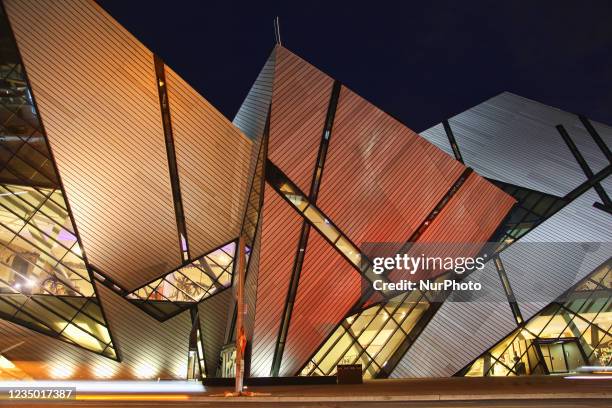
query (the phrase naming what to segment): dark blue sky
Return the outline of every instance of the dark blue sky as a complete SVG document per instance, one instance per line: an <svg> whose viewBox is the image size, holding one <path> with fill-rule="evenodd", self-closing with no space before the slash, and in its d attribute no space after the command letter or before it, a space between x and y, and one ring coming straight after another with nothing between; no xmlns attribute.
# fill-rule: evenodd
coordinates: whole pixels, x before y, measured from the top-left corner
<svg viewBox="0 0 612 408"><path fill-rule="evenodd" d="M420 131L506 90L572 112L585 114L594 120L612 125L612 1L419 1L292 1L98 0L99 4L181 75L226 116L233 117L274 44L273 18L280 15L282 44L416 130Z"/></svg>

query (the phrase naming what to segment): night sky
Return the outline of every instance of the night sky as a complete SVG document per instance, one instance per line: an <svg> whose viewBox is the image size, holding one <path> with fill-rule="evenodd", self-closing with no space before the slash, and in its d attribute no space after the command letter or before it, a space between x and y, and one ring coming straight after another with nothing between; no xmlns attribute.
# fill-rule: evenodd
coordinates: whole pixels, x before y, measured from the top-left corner
<svg viewBox="0 0 612 408"><path fill-rule="evenodd" d="M178 73L229 118L233 117L274 45L273 18L278 15L281 21L282 44L417 131L424 130L501 92L508 91L572 112L584 114L594 120L612 125L612 1L394 1L280 1L98 0L99 4Z"/></svg>

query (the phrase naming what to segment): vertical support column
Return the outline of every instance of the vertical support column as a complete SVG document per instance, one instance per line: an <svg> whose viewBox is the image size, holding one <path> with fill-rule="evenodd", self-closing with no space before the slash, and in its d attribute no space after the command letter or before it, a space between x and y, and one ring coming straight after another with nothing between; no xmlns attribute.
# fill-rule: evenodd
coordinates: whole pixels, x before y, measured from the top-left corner
<svg viewBox="0 0 612 408"><path fill-rule="evenodd" d="M190 333L188 355L188 359L187 380L196 380L198 377L198 373L200 378L206 378L206 372L204 362L203 348L201 343L199 315L197 304L190 308L190 315L192 324L192 328Z"/></svg>

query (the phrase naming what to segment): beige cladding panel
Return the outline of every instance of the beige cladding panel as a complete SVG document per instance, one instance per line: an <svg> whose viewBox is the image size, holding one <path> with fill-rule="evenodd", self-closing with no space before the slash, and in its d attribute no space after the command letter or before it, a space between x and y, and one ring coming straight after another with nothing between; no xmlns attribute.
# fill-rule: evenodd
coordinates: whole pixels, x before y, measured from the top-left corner
<svg viewBox="0 0 612 408"><path fill-rule="evenodd" d="M6 0L5 4L31 84L40 113L88 259L95 266L129 289L133 289L171 269L181 263L178 238L152 53L93 2L82 0L57 1L45 0Z"/></svg>
<svg viewBox="0 0 612 408"><path fill-rule="evenodd" d="M245 136L229 121L173 71L166 66L166 76L173 134L183 206L191 256L199 256L239 236L247 193L251 158L252 142Z"/></svg>

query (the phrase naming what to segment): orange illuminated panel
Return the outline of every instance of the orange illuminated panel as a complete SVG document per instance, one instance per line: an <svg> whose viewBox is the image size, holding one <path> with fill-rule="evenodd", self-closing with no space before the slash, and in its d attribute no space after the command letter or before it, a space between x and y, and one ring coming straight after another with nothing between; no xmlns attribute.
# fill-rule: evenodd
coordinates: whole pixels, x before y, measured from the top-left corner
<svg viewBox="0 0 612 408"><path fill-rule="evenodd" d="M257 296L255 312L255 324L252 345L251 376L269 376L278 334L280 322L284 307L297 248L301 226L303 221L302 217L291 207L270 187L266 184L262 223L262 233L257 284Z"/></svg>
<svg viewBox="0 0 612 408"><path fill-rule="evenodd" d="M128 289L134 289L179 265L181 260L165 142L152 53L92 1L59 2L51 0L34 1L4 1L42 120L85 251L89 262Z"/></svg>
<svg viewBox="0 0 612 408"><path fill-rule="evenodd" d="M327 336L331 333L361 295L362 279L358 272L331 246L322 238L318 232L311 230L306 250L306 254L300 277L300 281L285 348L280 372L280 376L291 376L295 374Z"/></svg>
<svg viewBox="0 0 612 408"><path fill-rule="evenodd" d="M331 94L333 80L329 77L291 52L279 46L276 49L276 63L272 103L268 152L268 157L297 184L299 188L308 193L316 162Z"/></svg>
<svg viewBox="0 0 612 408"><path fill-rule="evenodd" d="M513 198L494 185L475 173L471 173L465 182L423 233L409 253L416 255L423 253L429 256L454 257L476 257L484 245L492 236L515 202ZM390 275L390 280L394 281L408 277L405 272L395 270ZM427 276L411 276L411 279L428 278L438 275L444 271L433 271Z"/></svg>
<svg viewBox="0 0 612 408"><path fill-rule="evenodd" d="M319 196L318 205L357 246L367 242L395 242L399 245L407 240L453 184L465 167L406 127L344 86L341 91Z"/></svg>
<svg viewBox="0 0 612 408"><path fill-rule="evenodd" d="M252 142L237 129L229 121L170 68L166 67L166 76L174 142L190 253L192 258L198 257L233 239L239 235L247 193L248 175L252 146Z"/></svg>

